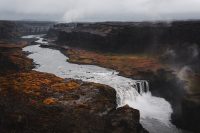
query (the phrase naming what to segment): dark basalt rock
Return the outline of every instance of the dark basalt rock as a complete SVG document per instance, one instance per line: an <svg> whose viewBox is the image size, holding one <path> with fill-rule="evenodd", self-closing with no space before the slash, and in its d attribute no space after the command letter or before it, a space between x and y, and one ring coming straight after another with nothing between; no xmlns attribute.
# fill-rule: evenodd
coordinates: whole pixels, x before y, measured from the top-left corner
<svg viewBox="0 0 200 133"><path fill-rule="evenodd" d="M17 35L18 37L18 33L15 31L16 25L14 22L8 21L0 21L0 41L2 39L6 40L4 39L15 39L16 37Z"/></svg>
<svg viewBox="0 0 200 133"><path fill-rule="evenodd" d="M190 97L186 97L182 103L182 109L183 107L182 111L183 109L182 116L183 116L179 124L181 123L183 125L189 129L195 132L196 133L198 133L200 130L200 123L199 125L200 121L200 101L193 101ZM198 99L200 99L199 97ZM188 124L189 123L191 124Z"/></svg>
<svg viewBox="0 0 200 133"><path fill-rule="evenodd" d="M6 21L0 20L0 40L12 40L14 41L19 39L22 35L33 34L45 34L53 24L52 22L47 22L31 21Z"/></svg>
<svg viewBox="0 0 200 133"><path fill-rule="evenodd" d="M138 121L140 118L139 111L131 108L127 105L126 106L118 108L117 110L112 111L109 115L108 123L107 125L108 133L110 133L133 132L147 133L147 131L143 129L141 125Z"/></svg>
<svg viewBox="0 0 200 133"><path fill-rule="evenodd" d="M190 44L197 44L199 47L200 40L198 36L200 32L200 21L187 21L185 22L159 23L150 23L152 22L146 23L120 23L115 22L105 23L78 23L73 25L72 23L66 24L59 24L54 26L49 32L50 37L54 32L54 36L58 37L58 41L69 46L94 49L106 51L111 52L119 52L124 53L131 52L129 53L154 52L158 52L162 49L168 47L173 47L175 44L175 47L180 48L186 44L190 47Z"/></svg>

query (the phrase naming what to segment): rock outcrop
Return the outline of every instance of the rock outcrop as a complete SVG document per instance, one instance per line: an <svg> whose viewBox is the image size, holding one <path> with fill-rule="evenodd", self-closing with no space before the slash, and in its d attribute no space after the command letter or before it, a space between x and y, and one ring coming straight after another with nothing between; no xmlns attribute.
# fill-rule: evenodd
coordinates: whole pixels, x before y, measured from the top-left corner
<svg viewBox="0 0 200 133"><path fill-rule="evenodd" d="M68 79L69 80L64 80L54 76L54 75L36 72L32 72L12 74L5 77L0 77L1 84L0 99L1 112L0 115L1 120L0 129L1 133L8 132L27 132L40 133L45 132L50 133L57 132L61 133L70 132L77 132L86 133L91 132L95 133L110 132L120 133L125 132L137 133L142 132L146 132L139 123L139 111L127 107L116 109L116 95L114 89L107 86ZM115 130L110 130L110 124Z"/></svg>
<svg viewBox="0 0 200 133"><path fill-rule="evenodd" d="M141 125L138 126L138 121L134 121L140 118L138 110L137 110L130 108L127 104L126 106L118 108L117 110L112 111L109 115L108 120L108 124L106 128L108 129L107 132L110 133L128 132L148 132L146 131L141 131ZM126 114L126 116L125 116L121 114Z"/></svg>
<svg viewBox="0 0 200 133"><path fill-rule="evenodd" d="M26 71L32 69L33 67L33 61L30 59L26 58L26 53L22 52L22 48L28 44L25 42L15 42L15 43L7 41L0 41L0 74L4 74L5 75L10 73L22 71Z"/></svg>
<svg viewBox="0 0 200 133"><path fill-rule="evenodd" d="M11 41L12 40L14 41L23 35L32 34L44 34L48 31L51 26L53 26L53 22L42 22L26 21L0 21L0 40L7 40Z"/></svg>
<svg viewBox="0 0 200 133"><path fill-rule="evenodd" d="M198 45L200 42L198 35L200 31L199 27L200 23L199 21L186 21L184 22L176 22L166 23L162 22L154 23L149 22L149 23L142 22L142 23L123 23L118 22L92 23L59 24L54 26L55 27L51 29L58 32L54 35L58 35L58 41L63 43L67 45L75 47L76 46L84 48L88 48L107 51L112 52L110 51L124 53L130 52L131 53L151 52L151 50L159 52L162 48L166 48L166 46L172 46L176 43L176 47L179 47L195 43Z"/></svg>
<svg viewBox="0 0 200 133"><path fill-rule="evenodd" d="M36 21L15 21L16 25L17 25L16 30L18 32L22 35L26 35L29 34L27 35L40 34L46 34L50 28L51 27L53 26L54 22L42 21L44 22Z"/></svg>
<svg viewBox="0 0 200 133"><path fill-rule="evenodd" d="M14 22L8 21L0 21L0 41L2 39L6 40L7 39L12 39L17 38L15 37L19 34L15 31L16 25Z"/></svg>

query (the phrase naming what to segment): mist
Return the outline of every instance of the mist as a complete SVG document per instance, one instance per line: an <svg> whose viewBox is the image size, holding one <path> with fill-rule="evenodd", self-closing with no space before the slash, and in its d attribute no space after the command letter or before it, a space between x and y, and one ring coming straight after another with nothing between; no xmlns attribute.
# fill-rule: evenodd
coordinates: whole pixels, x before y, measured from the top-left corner
<svg viewBox="0 0 200 133"><path fill-rule="evenodd" d="M21 20L25 19L41 20L62 21L66 22L85 21L89 21L93 22L98 21L145 21L168 20L175 20L196 19L200 19L200 0L0 0L0 19L4 19Z"/></svg>

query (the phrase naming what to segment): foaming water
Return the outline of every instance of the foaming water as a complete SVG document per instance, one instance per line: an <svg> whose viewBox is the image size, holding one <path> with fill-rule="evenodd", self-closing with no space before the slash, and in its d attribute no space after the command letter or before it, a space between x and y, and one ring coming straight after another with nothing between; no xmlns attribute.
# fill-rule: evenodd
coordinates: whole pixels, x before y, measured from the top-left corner
<svg viewBox="0 0 200 133"><path fill-rule="evenodd" d="M42 34L40 35L31 35L23 36L20 38L25 39L31 39L32 38L39 39L35 41L36 43L47 44L49 43L46 41L43 40L45 39L41 38L46 34Z"/></svg>
<svg viewBox="0 0 200 133"><path fill-rule="evenodd" d="M35 63L40 65L34 70L42 72L52 73L59 77L64 78L68 78L79 79L85 81L99 83L108 85L112 87L116 90L117 94L117 103L119 107L127 104L131 107L139 110L141 119L140 120L144 128L146 128L149 132L154 133L177 133L182 132L170 123L172 110L171 105L167 101L162 98L155 97L148 91L149 87L148 86L147 81L139 80L135 80L117 75L119 73L114 70L108 69L92 65L80 65L67 62L68 58L59 51L47 48L42 48L37 45L28 46L23 49L24 51L28 51L32 53L28 57L34 60ZM146 90L147 93L144 93L143 92L141 96L136 89L140 89L144 92ZM137 86L138 82L140 84L139 88Z"/></svg>

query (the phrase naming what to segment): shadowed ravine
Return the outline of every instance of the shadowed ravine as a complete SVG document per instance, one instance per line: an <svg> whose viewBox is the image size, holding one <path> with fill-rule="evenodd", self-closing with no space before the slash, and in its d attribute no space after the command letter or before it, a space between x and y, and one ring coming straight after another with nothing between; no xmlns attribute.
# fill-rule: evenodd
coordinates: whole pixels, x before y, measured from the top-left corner
<svg viewBox="0 0 200 133"><path fill-rule="evenodd" d="M172 133L183 132L170 123L172 111L171 105L167 101L162 98L152 96L150 91L148 91L148 85L147 81L139 80L134 80L117 75L119 73L114 70L112 70L92 65L82 65L74 64L67 62L67 57L57 50L46 48L42 48L38 45L31 45L33 46L28 46L23 49L25 51L32 52L28 57L34 60L34 62L39 65L35 70L42 72L46 72L54 74L62 78L69 78L78 79L91 82L99 83L108 85L112 87L116 90L117 94L117 103L119 107L127 104L133 108L140 110L140 115L141 119L140 120L144 128L146 128L149 132L154 133L158 131L164 133ZM41 38L37 37L40 40L36 43L46 43L48 42L43 42ZM137 87L136 83L141 83L141 87ZM27 38L34 37L36 36L27 36L23 38ZM141 95L138 93L137 89L140 89Z"/></svg>

